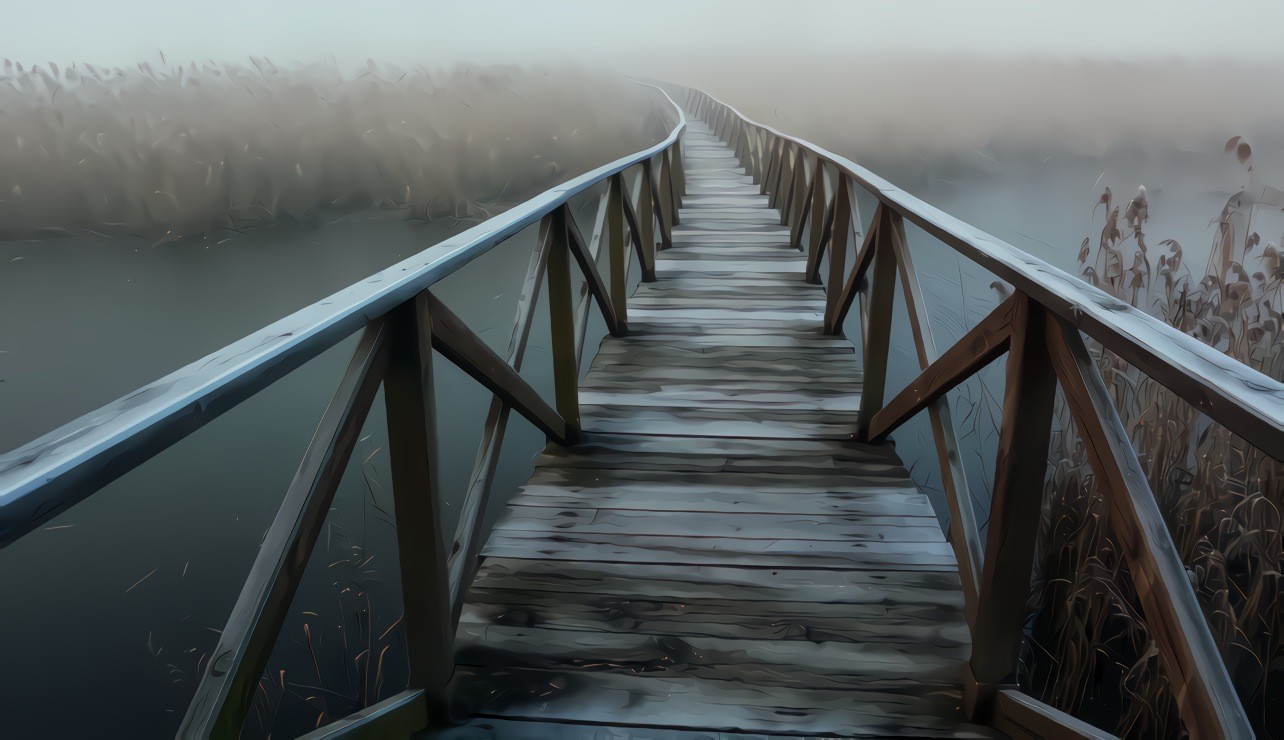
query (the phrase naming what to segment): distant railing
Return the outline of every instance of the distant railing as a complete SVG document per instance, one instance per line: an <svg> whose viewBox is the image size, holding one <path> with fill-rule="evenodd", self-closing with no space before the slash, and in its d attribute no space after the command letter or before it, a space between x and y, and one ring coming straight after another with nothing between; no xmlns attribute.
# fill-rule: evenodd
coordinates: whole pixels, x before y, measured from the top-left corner
<svg viewBox="0 0 1284 740"><path fill-rule="evenodd" d="M1277 460L1284 460L1284 385L1000 240L921 201L850 160L756 122L705 93L687 89L687 106L729 143L790 229L792 245L807 252L807 279L819 283L823 258L828 251L824 331L837 334L858 295L865 365L856 439L880 441L920 411L928 411L951 515L949 533L959 564L973 646L965 690L966 712L1017 737L1099 737L1103 733L1018 691L1011 683L1016 668L1028 598L1057 386L1062 390L1106 500L1149 627L1166 667L1180 716L1192 737L1252 737L1253 733L1140 464L1081 332L1176 393L1193 407ZM1014 293L954 345L938 354L903 228L907 220L1012 286ZM1008 356L1002 418L987 537L982 543L945 394L1006 352ZM899 278L922 374L884 404L895 283ZM856 248L860 220L855 193L859 186L879 201L868 229Z"/></svg>
<svg viewBox="0 0 1284 740"><path fill-rule="evenodd" d="M453 635L480 550L483 518L511 410L515 410L556 442L569 443L579 428L578 378L590 303L596 304L613 336L627 332L626 297L633 248L639 260L643 281L654 280L656 239L669 246L683 191L680 143L687 122L681 109L659 89L669 108L673 128L664 141L575 178L308 307L0 458L0 548L8 545L360 330L357 349L308 447L198 685L178 736L238 738L253 696L379 386L384 386L411 689L319 730L318 735L416 730L447 715L446 691L453 667ZM440 536L432 369L434 349L494 393L456 534L448 551ZM536 223L540 232L526 274L506 355L498 355L430 293L434 283ZM520 376L538 292L546 279L551 320L555 402L551 408ZM570 210L570 199L604 186L590 238L585 239ZM609 280L599 274L598 257L604 248L609 259ZM584 278L578 285L572 279L572 259Z"/></svg>

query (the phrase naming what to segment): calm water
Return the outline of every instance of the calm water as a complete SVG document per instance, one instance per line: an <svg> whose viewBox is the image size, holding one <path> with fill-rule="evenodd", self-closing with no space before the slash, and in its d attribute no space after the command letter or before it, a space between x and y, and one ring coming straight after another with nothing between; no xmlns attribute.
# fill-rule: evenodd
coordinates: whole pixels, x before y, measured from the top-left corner
<svg viewBox="0 0 1284 740"><path fill-rule="evenodd" d="M0 557L7 608L0 610L0 702L11 737L172 736L190 697L201 659L214 645L294 470L355 346L354 336L10 547ZM471 225L419 224L355 217L317 229L275 228L218 242L157 246L137 239L76 238L0 245L0 446L10 449ZM284 679L266 687L268 717L251 716L247 737L274 725L281 736L309 729L320 714L346 715L349 700L397 692L405 682L398 579L382 400L377 399L268 671L287 670ZM507 347L519 287L535 237L529 229L439 284L435 292L495 349ZM444 360L435 365L445 531L452 533L491 397ZM495 489L499 504L529 476L531 458L544 446L541 435L515 415L505 442ZM540 392L551 395L546 308L540 305L523 374ZM591 320L588 344L594 345L604 330ZM591 228L592 199L581 210L581 223Z"/></svg>

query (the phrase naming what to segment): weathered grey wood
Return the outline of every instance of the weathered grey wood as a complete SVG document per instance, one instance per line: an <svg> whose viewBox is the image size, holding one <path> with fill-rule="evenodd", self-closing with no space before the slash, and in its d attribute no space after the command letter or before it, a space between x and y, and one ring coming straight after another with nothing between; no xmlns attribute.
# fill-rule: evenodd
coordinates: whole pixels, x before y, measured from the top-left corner
<svg viewBox="0 0 1284 740"><path fill-rule="evenodd" d="M387 365L387 333L384 320L377 320L364 331L343 379L322 418L279 509L268 530L250 572L199 681L177 735L184 738L204 738L213 735L232 737L239 735L259 679L266 664L304 571Z"/></svg>
<svg viewBox="0 0 1284 740"><path fill-rule="evenodd" d="M1045 738L1053 740L1113 740L1114 736L1045 704L1017 690L1005 689L997 693L994 709L994 726L1015 740L1041 740Z"/></svg>
<svg viewBox="0 0 1284 740"><path fill-rule="evenodd" d="M958 697L946 691L925 698L892 690L853 691L849 690L785 689L770 693L740 683L657 676L608 674L583 676L576 672L523 669L462 668L457 673L457 702L482 715L583 722L700 727L721 730L747 729L791 733L818 733L854 737L994 737L983 728L959 723L953 712Z"/></svg>
<svg viewBox="0 0 1284 740"><path fill-rule="evenodd" d="M551 334L551 351L553 363L556 410L571 434L580 427L578 392L578 365L575 345L574 309L571 292L569 236L564 211L559 209L548 216L551 236L547 271Z"/></svg>
<svg viewBox="0 0 1284 740"><path fill-rule="evenodd" d="M591 674L652 673L662 669L668 677L739 683L767 688L779 687L861 691L895 690L908 684L927 684L944 691L957 690L957 672L968 651L966 634L927 649L913 642L863 641L747 640L734 638L644 634L636 632L611 633L510 625L483 625L464 623L459 630L459 665L496 668L513 667L553 670L572 668ZM584 665L579 655L595 656L591 665Z"/></svg>
<svg viewBox="0 0 1284 740"><path fill-rule="evenodd" d="M1006 300L970 330L881 409L871 420L869 436L873 442L882 441L895 429L966 380L1006 351L1010 340L1013 315L1019 298L1014 296Z"/></svg>
<svg viewBox="0 0 1284 740"><path fill-rule="evenodd" d="M1224 738L1253 737L1253 732L1198 603L1187 574L1127 432L1119 418L1111 396L1077 330L1066 322L1050 317L1047 328L1049 351L1069 408L1110 510L1112 529L1135 582L1149 633L1158 646L1183 724L1193 736Z"/></svg>
<svg viewBox="0 0 1284 740"><path fill-rule="evenodd" d="M627 324L627 274L629 263L629 256L625 244L624 186L621 176L617 174L609 180L606 202L607 216L606 230L607 238L606 245L610 269L610 295L617 317Z"/></svg>
<svg viewBox="0 0 1284 740"><path fill-rule="evenodd" d="M457 622L463 602L464 592L472 578L483 537L482 524L489 500L511 408L499 398L494 397L489 408L478 452L461 507L455 538L450 552L448 565L452 598L452 623ZM532 252L515 311L514 324L505 359L514 370L521 371L538 296L546 267L551 224L547 220L542 222L536 247Z"/></svg>
<svg viewBox="0 0 1284 740"><path fill-rule="evenodd" d="M451 675L450 657L453 653L453 630L451 592L438 489L438 447L433 372L433 338L430 312L431 297L426 290L389 316L390 341L388 366L384 381L384 396L388 433L390 467L403 605L402 623L406 638L410 688L423 689L430 722L441 723L447 720L446 688Z"/></svg>
<svg viewBox="0 0 1284 740"><path fill-rule="evenodd" d="M979 572L983 558L980 532L948 400L943 397L931 404L928 411L942 482L950 513L948 532L958 560L969 622L974 616L979 595ZM930 318L908 245L897 238L889 242L895 256L920 367L925 370L938 360Z"/></svg>
<svg viewBox="0 0 1284 740"><path fill-rule="evenodd" d="M670 247L656 255L657 282L642 284L629 303L630 336L604 338L579 391L583 430L573 446L549 445L528 485L512 500L482 551L483 563L461 613L456 694L461 712L478 711L511 721L530 719L766 732L820 731L858 735L966 735L975 731L960 718L961 672L970 647L954 556L923 493L913 484L891 447L849 443L860 405L862 374L849 341L822 334L825 304L821 288L803 281L808 258L789 246L789 231L769 224L782 216L767 208L729 164L711 158L687 168L691 193ZM814 207L796 176L806 164L797 152L780 152L783 191L772 194L795 219ZM686 146L699 151L706 131L694 126ZM742 155L753 145L748 137L736 139ZM700 182L720 195L698 196Z"/></svg>
<svg viewBox="0 0 1284 740"><path fill-rule="evenodd" d="M299 740L374 740L397 737L408 737L427 726L428 718L425 702L425 692L421 690L406 690L348 716L301 736Z"/></svg>
<svg viewBox="0 0 1284 740"><path fill-rule="evenodd" d="M888 219L888 211L880 204L873 215L870 228L866 233L857 253L854 265L845 282L841 282L841 273L835 275L831 272L834 289L841 285L841 290L833 299L831 316L827 320L827 326L832 327L830 333L838 333L837 329L842 326L857 294L860 290L881 240L886 240L883 248L899 258L896 248L896 235L888 232L893 228ZM848 198L854 203L854 195L848 191ZM849 211L853 206L843 208Z"/></svg>
<svg viewBox="0 0 1284 740"><path fill-rule="evenodd" d="M592 724L570 724L558 722L509 720L483 717L456 727L429 731L419 736L423 740L785 740L800 740L799 736L765 735L758 733L751 735L702 730L679 730L667 728Z"/></svg>
<svg viewBox="0 0 1284 740"><path fill-rule="evenodd" d="M643 282L655 282L654 250L645 246L644 239L650 240L649 231L644 231L641 218L638 214L639 207L634 205L634 199L641 200L642 189L640 185L632 191L637 194L632 197L626 187L623 192L624 215L627 223L631 241L636 251L641 269Z"/></svg>
<svg viewBox="0 0 1284 740"><path fill-rule="evenodd" d="M496 525L497 530L586 534L703 537L732 537L750 539L786 539L852 542L886 541L893 542L941 542L941 532L933 517L850 515L836 514L818 515L686 512L679 520L662 512L621 509L528 507L514 502Z"/></svg>
<svg viewBox="0 0 1284 740"><path fill-rule="evenodd" d="M955 604L907 604L886 600L872 604L824 604L800 602L743 601L726 598L681 600L669 595L632 594L619 596L587 592L552 593L538 590L502 591L478 589L470 593L468 606L461 623L474 629L491 625L596 633L718 638L761 641L869 642L902 646L909 655L923 654L928 661L937 660L948 650L955 656L951 666L955 675L971 638ZM950 677L949 685L957 687L957 675ZM628 588L639 590L636 582Z"/></svg>
<svg viewBox="0 0 1284 740"><path fill-rule="evenodd" d="M766 540L725 537L715 538L676 537L633 535L559 534L553 536L508 530L496 530L482 552L484 557L526 558L619 563L664 563L690 565L733 565L763 568L844 569L856 568L876 570L957 572L953 552L943 540L931 543L878 541L874 542L844 542L821 540Z"/></svg>
<svg viewBox="0 0 1284 740"><path fill-rule="evenodd" d="M1000 434L996 456L994 486L973 631L975 649L970 664L978 695L968 697L969 716L987 716L994 688L1009 680L1016 670L1028 602L1038 522L1047 467L1056 383L1056 377L1048 360L1044 312L1023 296L1018 297L1012 317L1010 348L1005 369L1005 386Z"/></svg>
<svg viewBox="0 0 1284 740"><path fill-rule="evenodd" d="M627 328L620 316L615 310L615 306L597 267L596 256L591 252L570 211L564 207L564 220L567 230L568 245L584 277L589 291L602 313L609 332L614 336L622 336L627 332Z"/></svg>
<svg viewBox="0 0 1284 740"><path fill-rule="evenodd" d="M930 205L847 158L748 119L733 108L720 102L709 102L711 110L740 119L767 135L779 149L789 143L824 159L840 173L876 195L879 201L1006 283L1023 292L1052 313L1075 326L1200 410L1276 459L1284 461L1284 384L1233 360L1224 353L969 224Z"/></svg>
<svg viewBox="0 0 1284 740"><path fill-rule="evenodd" d="M861 409L856 426L855 439L864 440L868 438L869 424L883 405L890 347L893 303L897 271L895 251L885 247L877 248L867 303L862 306L862 319L866 328L862 332L864 369ZM873 244L884 245L893 229L889 220L880 226L880 235ZM838 333L842 327L835 327L827 333Z"/></svg>
<svg viewBox="0 0 1284 740"><path fill-rule="evenodd" d="M504 358L498 356L437 298L429 296L427 300L432 322L432 345L454 364L487 388L551 438L564 443L570 440L571 432L566 421L553 410Z"/></svg>

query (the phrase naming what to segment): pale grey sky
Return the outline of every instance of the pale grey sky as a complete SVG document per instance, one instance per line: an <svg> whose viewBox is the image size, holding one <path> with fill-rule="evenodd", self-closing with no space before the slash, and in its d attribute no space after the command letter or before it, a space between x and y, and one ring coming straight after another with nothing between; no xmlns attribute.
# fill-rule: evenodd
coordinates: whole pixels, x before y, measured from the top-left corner
<svg viewBox="0 0 1284 740"><path fill-rule="evenodd" d="M771 53L851 51L969 52L1112 58L1169 56L1259 59L1284 57L1284 1L1244 0L1231 4L1182 0L1064 0L1060 2L977 0L634 0L564 0L556 3L525 0L337 2L333 0L209 0L199 3L176 0L62 0L58 2L7 2L0 26L0 54L24 63L84 61L115 66L153 58L160 49L172 60L231 60L264 54L279 62L312 61L333 53L345 66L371 58L392 63L515 62L551 59L590 62L604 57L628 68L644 49L733 49Z"/></svg>

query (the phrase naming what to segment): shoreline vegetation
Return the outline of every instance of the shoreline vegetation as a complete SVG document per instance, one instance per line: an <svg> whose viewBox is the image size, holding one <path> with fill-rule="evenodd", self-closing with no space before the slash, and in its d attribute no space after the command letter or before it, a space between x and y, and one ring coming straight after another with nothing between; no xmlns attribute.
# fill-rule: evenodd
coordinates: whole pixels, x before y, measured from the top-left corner
<svg viewBox="0 0 1284 740"><path fill-rule="evenodd" d="M1284 466L1208 419L1174 394L1112 354L1095 347L1096 360L1134 444L1245 710L1260 737L1284 737L1284 578L1284 540L1281 535L1281 507L1284 503ZM1176 737L1183 731L1157 649L1148 633L1135 589L1110 527L1108 508L1097 489L1082 445L1060 400L1052 448L1021 681L1038 698L1125 737ZM1260 182L1253 171L1251 147L1237 136L1225 148L1248 171L1249 185L1231 197L1215 220L1213 244L1205 266L1187 264L1181 244L1169 238L1151 247L1144 232L1149 208L1144 190L1120 206L1107 188L1096 203L1105 220L1095 245L1085 238L1079 257L1083 279L1274 378L1284 378L1284 277L1280 243L1254 230L1254 220L1284 207L1284 192Z"/></svg>
<svg viewBox="0 0 1284 740"><path fill-rule="evenodd" d="M217 228L240 229L283 222L320 223L343 214L374 210L405 219L486 216L568 177L633 150L639 141L660 140L664 126L653 113L651 91L611 75L566 68L461 65L443 71L375 65L351 74L324 63L288 68L254 57L249 64L138 65L129 69L39 64L28 68L5 59L0 73L0 239L55 237L83 230L109 234L140 234L166 241L205 236Z"/></svg>

